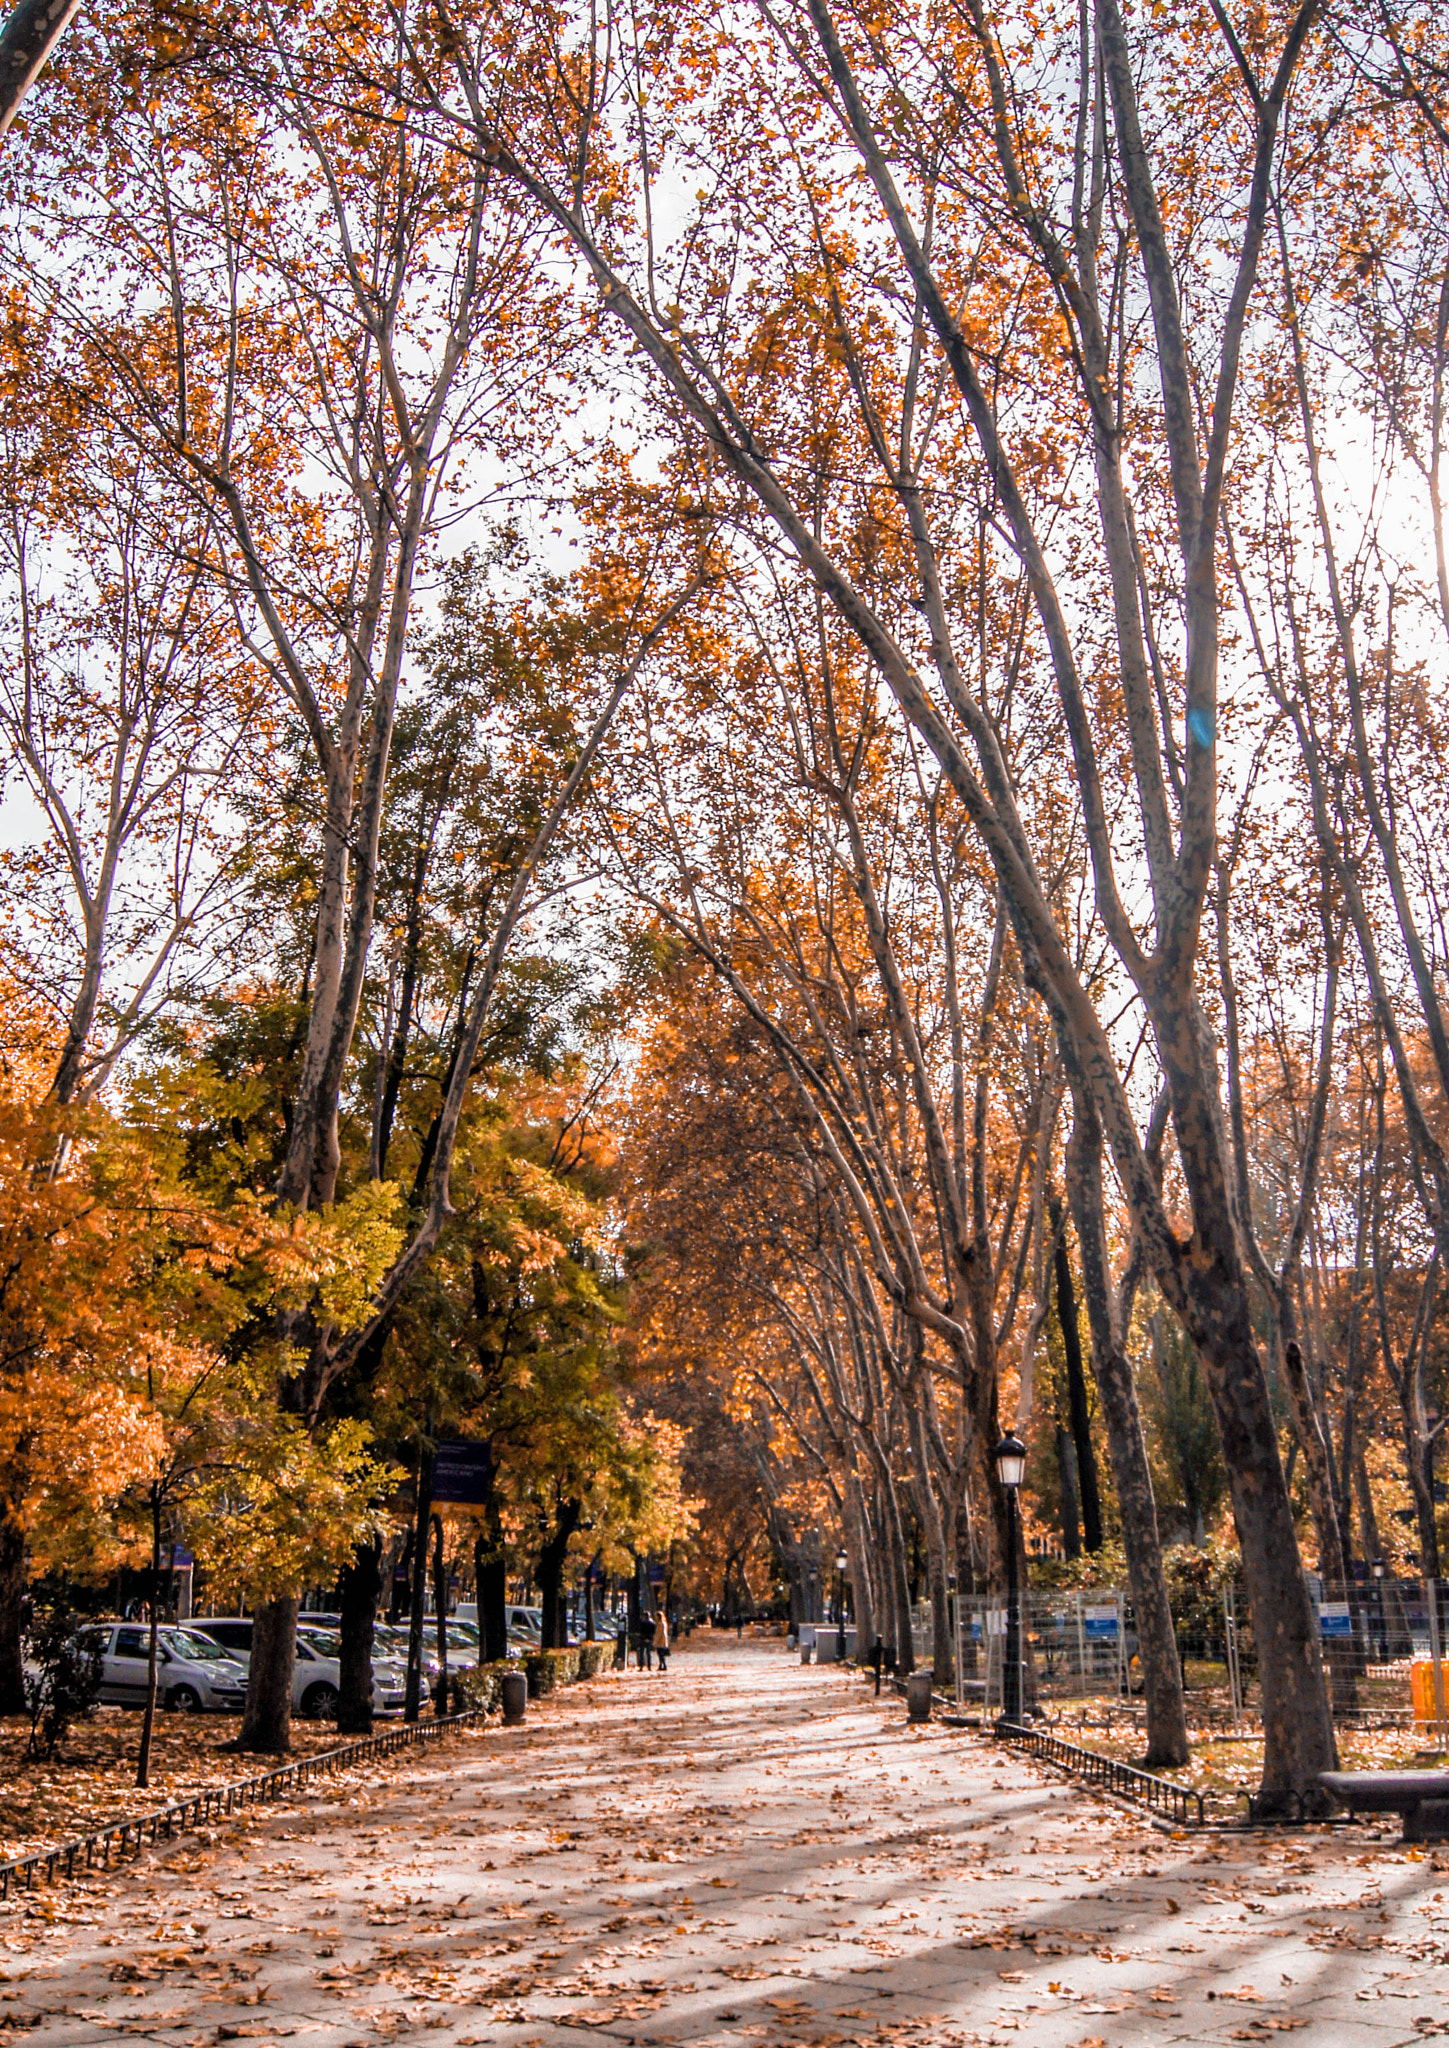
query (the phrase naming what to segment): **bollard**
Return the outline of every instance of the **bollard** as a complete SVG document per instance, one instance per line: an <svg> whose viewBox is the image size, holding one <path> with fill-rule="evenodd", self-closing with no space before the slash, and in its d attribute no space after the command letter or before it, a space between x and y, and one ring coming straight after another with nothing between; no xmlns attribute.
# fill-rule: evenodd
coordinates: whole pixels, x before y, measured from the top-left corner
<svg viewBox="0 0 1449 2048"><path fill-rule="evenodd" d="M509 1671L503 1676L500 1688L505 1726L514 1726L522 1724L525 1717L527 1697L527 1677L522 1671Z"/></svg>
<svg viewBox="0 0 1449 2048"><path fill-rule="evenodd" d="M800 1661L803 1666L809 1666L812 1661L813 1644L809 1642L803 1642L800 1646Z"/></svg>
<svg viewBox="0 0 1449 2048"><path fill-rule="evenodd" d="M878 1633L875 1638L872 1654L872 1660L874 1667L874 1687L875 1695L879 1697L881 1690L881 1679L883 1659L883 1643L882 1638Z"/></svg>
<svg viewBox="0 0 1449 2048"><path fill-rule="evenodd" d="M930 1719L932 1703L933 1672L929 1669L912 1672L906 1680L908 1720L912 1723L924 1723Z"/></svg>

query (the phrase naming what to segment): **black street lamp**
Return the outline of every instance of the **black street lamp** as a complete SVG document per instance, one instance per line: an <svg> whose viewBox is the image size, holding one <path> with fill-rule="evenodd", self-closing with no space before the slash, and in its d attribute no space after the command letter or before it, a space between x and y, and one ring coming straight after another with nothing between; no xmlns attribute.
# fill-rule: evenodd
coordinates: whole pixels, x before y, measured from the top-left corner
<svg viewBox="0 0 1449 2048"><path fill-rule="evenodd" d="M846 1648L844 1605L845 1574L848 1564L848 1554L842 1549L837 1552L835 1559L837 1578L836 1600L837 1610L837 1661L845 1662Z"/></svg>
<svg viewBox="0 0 1449 2048"><path fill-rule="evenodd" d="M1022 1638L1017 1558L1018 1550L1018 1490L1023 1480L1028 1448L1014 1432L1008 1432L997 1445L994 1455L999 1481L1006 1495L1008 1508L1007 1575L1007 1627L1003 1681L1003 1710L1000 1725L1020 1726L1022 1719Z"/></svg>
<svg viewBox="0 0 1449 2048"><path fill-rule="evenodd" d="M1371 1571L1375 1586L1375 1599L1379 1644L1379 1660L1382 1665L1388 1663L1387 1614L1384 1585L1388 1570L1385 1560L1378 1558L1373 1561Z"/></svg>

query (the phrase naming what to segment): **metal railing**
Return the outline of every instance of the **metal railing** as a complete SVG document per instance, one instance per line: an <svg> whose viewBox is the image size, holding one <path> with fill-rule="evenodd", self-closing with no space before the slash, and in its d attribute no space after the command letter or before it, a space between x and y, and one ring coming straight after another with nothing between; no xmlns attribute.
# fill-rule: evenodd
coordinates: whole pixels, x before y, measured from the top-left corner
<svg viewBox="0 0 1449 2048"><path fill-rule="evenodd" d="M303 1758L250 1777L206 1789L149 1814L124 1819L75 1840L0 1865L0 1902L8 1899L12 1889L30 1891L39 1882L47 1883L98 1867L110 1869L113 1849L119 1864L130 1847L138 1853L145 1842L202 1825L208 1820L304 1786L308 1781L442 1735L485 1718L482 1709L439 1718L432 1717Z"/></svg>
<svg viewBox="0 0 1449 2048"><path fill-rule="evenodd" d="M1171 1780L1065 1742L1051 1734L1014 1724L996 1723L995 1732L1000 1739L1013 1743L1081 1778L1149 1806L1156 1811L1166 1812L1182 1826L1205 1826L1204 1796Z"/></svg>

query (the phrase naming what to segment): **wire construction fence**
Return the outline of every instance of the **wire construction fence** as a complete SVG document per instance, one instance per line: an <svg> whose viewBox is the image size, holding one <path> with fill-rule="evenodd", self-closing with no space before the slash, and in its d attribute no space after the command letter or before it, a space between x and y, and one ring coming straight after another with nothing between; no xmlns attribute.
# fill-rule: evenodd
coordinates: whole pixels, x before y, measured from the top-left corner
<svg viewBox="0 0 1449 2048"><path fill-rule="evenodd" d="M1449 1751L1449 1582L1388 1578L1336 1585L1309 1580L1318 1621L1320 1649L1336 1720L1343 1726L1404 1726L1437 1751ZM1123 1589L1110 1587L1078 1591L1029 1591L1021 1600L1023 1694L1034 1716L1050 1720L1090 1705L1130 1705L1141 1696L1142 1670L1131 1602ZM1256 1649L1243 1595L1230 1585L1217 1601L1197 1600L1176 1619L1178 1647L1191 1706L1201 1718L1249 1728L1257 1721L1259 1700ZM958 1704L994 1718L1003 1712L1007 1613L1004 1600L959 1595L954 1602L955 1693ZM929 1621L918 1629L917 1657L930 1661Z"/></svg>
<svg viewBox="0 0 1449 2048"><path fill-rule="evenodd" d="M1140 1671L1129 1603L1118 1589L1098 1589L1083 1593L1028 1593L1021 1599L1022 1657L1028 1680L1028 1695L1039 1709L1059 1702L1129 1698ZM1005 1602L967 1595L956 1601L955 1626L956 1695L959 1704L978 1704L987 1715L998 1715L1003 1709L1008 1615Z"/></svg>

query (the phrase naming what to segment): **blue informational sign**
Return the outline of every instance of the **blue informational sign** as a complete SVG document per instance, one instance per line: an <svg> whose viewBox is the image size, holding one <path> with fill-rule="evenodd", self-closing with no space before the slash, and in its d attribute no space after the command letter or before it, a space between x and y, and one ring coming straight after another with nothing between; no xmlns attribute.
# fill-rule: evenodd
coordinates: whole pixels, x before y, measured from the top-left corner
<svg viewBox="0 0 1449 2048"><path fill-rule="evenodd" d="M1115 1639L1118 1633L1118 1617L1116 1608L1085 1608L1083 1615L1084 1634L1089 1638L1104 1639Z"/></svg>
<svg viewBox="0 0 1449 2048"><path fill-rule="evenodd" d="M1319 1625L1321 1638L1349 1638L1352 1634L1352 1620L1351 1609L1348 1603L1332 1603L1326 1602L1319 1605Z"/></svg>
<svg viewBox="0 0 1449 2048"><path fill-rule="evenodd" d="M434 1503L440 1505L483 1505L491 1499L494 1467L490 1445L454 1440L438 1442L435 1455L432 1494Z"/></svg>

